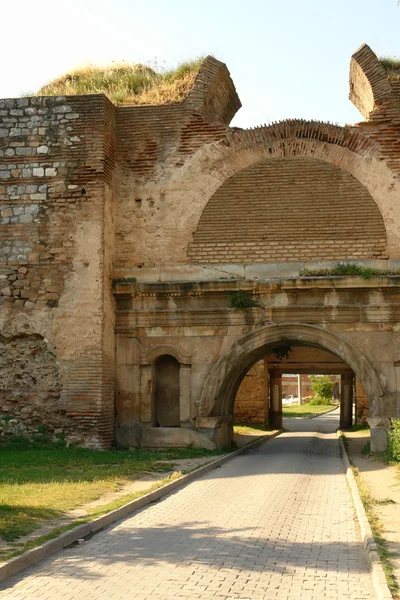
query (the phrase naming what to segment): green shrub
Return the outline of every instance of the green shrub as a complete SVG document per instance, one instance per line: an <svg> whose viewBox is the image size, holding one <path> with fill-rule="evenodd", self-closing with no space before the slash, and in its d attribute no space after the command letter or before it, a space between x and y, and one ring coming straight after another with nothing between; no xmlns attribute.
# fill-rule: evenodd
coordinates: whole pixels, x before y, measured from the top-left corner
<svg viewBox="0 0 400 600"><path fill-rule="evenodd" d="M367 267L363 267L359 265L350 263L337 263L331 270L331 275L340 275L347 276L345 275L356 276L360 276L364 279L369 279L374 273L374 269Z"/></svg>
<svg viewBox="0 0 400 600"><path fill-rule="evenodd" d="M120 283L125 284L135 283L137 281L135 277L118 277L120 278L116 278L112 279L112 288L115 289L116 285L116 284Z"/></svg>
<svg viewBox="0 0 400 600"><path fill-rule="evenodd" d="M373 276L395 276L400 274L399 270L388 270L369 267L363 267L359 265L350 263L339 263L330 268L314 270L305 269L299 272L300 276L322 277L337 276L359 276L366 280L371 278Z"/></svg>
<svg viewBox="0 0 400 600"><path fill-rule="evenodd" d="M245 292L241 290L231 293L229 299L229 306L232 308L243 309L257 306L253 299Z"/></svg>
<svg viewBox="0 0 400 600"><path fill-rule="evenodd" d="M9 421L15 420L15 416L11 414L10 414L0 417L0 421L2 421L6 423L11 422Z"/></svg>
<svg viewBox="0 0 400 600"><path fill-rule="evenodd" d="M326 375L310 375L310 379L312 384L312 389L318 398L323 399L323 402L316 402L315 404L329 404L332 398L333 393L333 389L335 382L330 376ZM314 403L310 399L310 404Z"/></svg>
<svg viewBox="0 0 400 600"><path fill-rule="evenodd" d="M310 399L309 404L313 406L318 405L325 405L330 404L330 400L320 396L315 396Z"/></svg>
<svg viewBox="0 0 400 600"><path fill-rule="evenodd" d="M289 359L289 355L292 350L292 348L287 344L282 344L282 345L272 351L275 356L278 360Z"/></svg>
<svg viewBox="0 0 400 600"><path fill-rule="evenodd" d="M392 419L392 425L388 432L388 451L389 459L395 461L400 462L400 419Z"/></svg>

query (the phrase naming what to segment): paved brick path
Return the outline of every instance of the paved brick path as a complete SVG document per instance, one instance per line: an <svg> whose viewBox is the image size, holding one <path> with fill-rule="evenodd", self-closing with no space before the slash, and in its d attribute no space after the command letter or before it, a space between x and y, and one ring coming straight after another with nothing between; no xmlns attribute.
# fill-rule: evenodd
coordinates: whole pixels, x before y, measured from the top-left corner
<svg viewBox="0 0 400 600"><path fill-rule="evenodd" d="M208 475L120 523L96 535L82 545L71 548L43 562L0 586L0 599L83 600L127 599L131 600L260 599L374 599L372 584L360 542L351 499L347 486L335 436L332 432L335 415L321 418L287 423L293 431L268 442L261 447L235 459Z"/></svg>

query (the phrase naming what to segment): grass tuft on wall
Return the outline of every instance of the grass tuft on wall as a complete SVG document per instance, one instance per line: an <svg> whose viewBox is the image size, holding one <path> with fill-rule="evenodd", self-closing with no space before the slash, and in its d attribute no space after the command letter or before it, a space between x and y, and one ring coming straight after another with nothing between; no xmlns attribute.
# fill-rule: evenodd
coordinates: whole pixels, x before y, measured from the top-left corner
<svg viewBox="0 0 400 600"><path fill-rule="evenodd" d="M387 73L389 79L400 79L400 58L388 57L381 57L379 60L385 69Z"/></svg>
<svg viewBox="0 0 400 600"><path fill-rule="evenodd" d="M110 100L116 104L169 104L183 101L193 87L194 81L204 58L202 57L197 59L180 64L177 68L162 72L142 64L121 63L103 67L91 65L79 69L73 70L41 87L34 96L57 96L95 94L104 93Z"/></svg>

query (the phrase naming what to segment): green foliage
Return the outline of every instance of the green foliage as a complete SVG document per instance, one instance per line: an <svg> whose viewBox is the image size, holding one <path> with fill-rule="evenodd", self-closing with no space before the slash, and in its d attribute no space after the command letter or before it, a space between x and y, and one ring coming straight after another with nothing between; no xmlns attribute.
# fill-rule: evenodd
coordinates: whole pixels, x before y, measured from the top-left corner
<svg viewBox="0 0 400 600"><path fill-rule="evenodd" d="M285 344L284 344L276 348L272 351L274 355L278 360L289 359L289 355L292 350L292 349L289 345Z"/></svg>
<svg viewBox="0 0 400 600"><path fill-rule="evenodd" d="M309 405L313 406L317 406L330 404L328 398L319 396L315 396L311 398L309 402Z"/></svg>
<svg viewBox="0 0 400 600"><path fill-rule="evenodd" d="M373 269L368 267L361 267L360 265L349 263L337 263L331 270L332 275L353 276L360 276L364 279L369 279L373 273Z"/></svg>
<svg viewBox="0 0 400 600"><path fill-rule="evenodd" d="M345 430L348 432L367 431L369 431L370 428L368 424L355 424Z"/></svg>
<svg viewBox="0 0 400 600"><path fill-rule="evenodd" d="M6 415L5 415L0 418L0 421L7 423L10 421L15 419L15 416L10 414Z"/></svg>
<svg viewBox="0 0 400 600"><path fill-rule="evenodd" d="M200 58L185 62L180 64L176 69L170 70L163 74L164 79L169 82L172 82L185 77L191 74L194 70L198 71L205 57L200 57Z"/></svg>
<svg viewBox="0 0 400 600"><path fill-rule="evenodd" d="M316 396L316 397L309 400L311 405L325 404L329 404L331 400L333 392L335 381L331 379L331 377L327 375L310 375L310 379L312 384L312 389Z"/></svg>
<svg viewBox="0 0 400 600"><path fill-rule="evenodd" d="M370 445L370 441L369 439L363 447L362 446L361 452L362 456L369 456L371 453Z"/></svg>
<svg viewBox="0 0 400 600"><path fill-rule="evenodd" d="M392 419L392 423L391 427L388 431L388 458L393 461L400 462L400 419Z"/></svg>
<svg viewBox="0 0 400 600"><path fill-rule="evenodd" d="M239 290L239 291L231 293L229 297L229 304L230 308L241 309L255 307L258 305L254 301L245 291Z"/></svg>
<svg viewBox="0 0 400 600"><path fill-rule="evenodd" d="M42 521L55 518L59 516L60 512L56 510L49 509L45 507L37 507L21 506L2 503L0 506L0 536L3 541L10 542L24 535L32 533Z"/></svg>
<svg viewBox="0 0 400 600"><path fill-rule="evenodd" d="M173 461L184 458L213 457L225 453L220 450L208 450L200 448L172 448L167 450L153 451L148 450L122 451L115 450L103 451L72 447L67 448L53 444L31 445L25 439L25 446L7 445L0 448L0 536L9 542L31 533L46 520L62 516L68 511L100 497L105 493L118 490L124 484L140 476L145 472L162 472L173 469Z"/></svg>
<svg viewBox="0 0 400 600"><path fill-rule="evenodd" d="M261 424L257 423L234 423L233 428L235 434L250 435L257 435L261 433L259 432L275 431L274 427L265 426Z"/></svg>
<svg viewBox="0 0 400 600"><path fill-rule="evenodd" d="M359 276L366 280L370 279L373 276L390 276L399 275L400 271L396 270L391 270L377 269L370 267L363 267L359 265L351 263L343 263L339 262L330 269L311 270L307 269L300 271L300 276L326 277L333 276Z"/></svg>
<svg viewBox="0 0 400 600"><path fill-rule="evenodd" d="M112 288L115 289L117 283L127 284L134 283L137 281L135 277L118 277L120 278L116 278L112 279Z"/></svg>

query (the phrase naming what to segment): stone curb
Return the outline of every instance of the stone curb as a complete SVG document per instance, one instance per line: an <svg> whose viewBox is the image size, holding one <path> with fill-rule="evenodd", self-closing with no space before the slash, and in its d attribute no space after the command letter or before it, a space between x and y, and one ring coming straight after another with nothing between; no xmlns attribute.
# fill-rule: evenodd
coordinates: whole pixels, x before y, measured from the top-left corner
<svg viewBox="0 0 400 600"><path fill-rule="evenodd" d="M104 515L86 523L78 526L37 547L27 551L21 555L10 559L0 564L0 582L14 575L46 558L79 540L102 529L107 526L154 502L173 491L202 476L241 454L281 434L282 429L268 436L262 436L243 447L227 455L221 457L163 486Z"/></svg>
<svg viewBox="0 0 400 600"><path fill-rule="evenodd" d="M360 496L357 484L342 437L340 429L337 434L348 483L351 493L361 531L361 536L364 549L370 566L373 583L378 600L388 600L393 598L387 583L383 568L378 555L376 543Z"/></svg>

